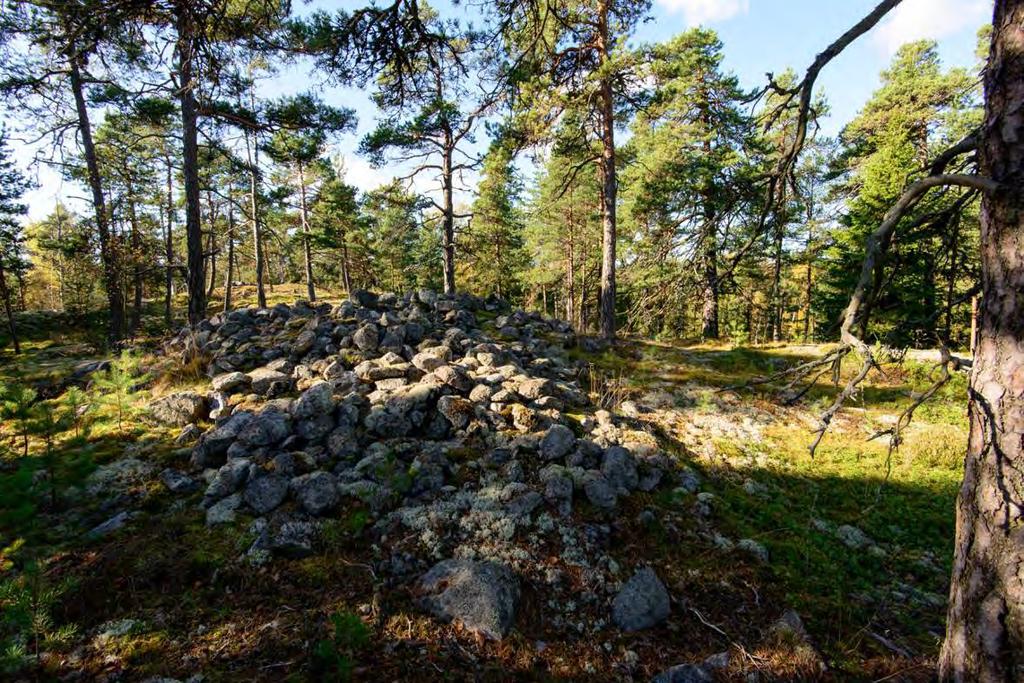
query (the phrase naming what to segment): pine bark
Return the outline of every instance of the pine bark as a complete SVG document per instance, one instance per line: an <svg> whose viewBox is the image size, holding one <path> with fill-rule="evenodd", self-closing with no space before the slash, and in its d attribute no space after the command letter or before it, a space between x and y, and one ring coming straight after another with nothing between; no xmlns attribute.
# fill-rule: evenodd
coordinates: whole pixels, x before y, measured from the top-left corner
<svg viewBox="0 0 1024 683"><path fill-rule="evenodd" d="M0 260L0 299L2 299L13 348L15 354L20 354L21 350L16 327L11 301L11 295L6 282L5 272L3 268L2 260Z"/></svg>
<svg viewBox="0 0 1024 683"><path fill-rule="evenodd" d="M190 325L196 325L206 316L206 294L201 222L201 202L198 169L198 113L194 90L193 64L195 45L194 32L195 28L186 3L178 3L176 16L179 102L181 112L182 132L183 179L185 199L185 223L187 256L188 320Z"/></svg>
<svg viewBox="0 0 1024 683"><path fill-rule="evenodd" d="M970 432L963 483L957 500L957 526L946 635L940 657L940 678L944 681L1024 681L1024 192L1024 64L1024 0L996 0L989 61L985 76L985 120L979 152L979 173L999 183L999 189L982 198L981 217L982 295L977 347L969 387Z"/></svg>
<svg viewBox="0 0 1024 683"><path fill-rule="evenodd" d="M174 208L173 194L172 165L169 154L166 158L166 184L167 218L165 238L165 259L166 263L165 274L165 296L164 309L165 323L168 328L172 326L173 274L174 265L173 236Z"/></svg>
<svg viewBox="0 0 1024 683"><path fill-rule="evenodd" d="M258 308L267 308L267 302L265 284L265 263L258 209L258 150L253 149L254 145L250 141L250 133L246 130L245 137L245 142L247 161L250 167L250 186L249 193L254 260L257 300Z"/></svg>
<svg viewBox="0 0 1024 683"><path fill-rule="evenodd" d="M87 107L84 96L81 72L81 55L71 50L68 55L70 83L76 107L77 125L86 166L100 247L100 255L108 304L109 320L108 336L111 341L121 340L124 330L124 299L121 287L118 257L111 237L109 222Z"/></svg>
<svg viewBox="0 0 1024 683"><path fill-rule="evenodd" d="M228 220L226 265L225 270L224 293L223 307L224 313L232 309L232 290L233 286L235 253L234 246L234 207L233 200L229 195L227 222Z"/></svg>
<svg viewBox="0 0 1024 683"><path fill-rule="evenodd" d="M616 332L615 307L616 295L616 206L617 184L615 161L613 84L610 75L604 75L600 83L599 90L602 153L601 158L602 182L601 204L602 222L602 255L600 289L600 324L602 337L610 340L615 338ZM611 49L609 20L611 7L609 0L602 0L599 7L598 49L602 66L606 65L610 58Z"/></svg>
<svg viewBox="0 0 1024 683"><path fill-rule="evenodd" d="M454 294L456 290L455 279L454 213L453 182L453 169L454 143L451 132L446 131L445 135L442 164L443 205L442 209L443 215L443 270L444 294Z"/></svg>
<svg viewBox="0 0 1024 683"><path fill-rule="evenodd" d="M315 302L316 298L313 274L312 258L308 214L305 172L303 165L300 161L297 166L300 195L300 207L302 236L304 259L305 277L307 289L307 296L310 302Z"/></svg>

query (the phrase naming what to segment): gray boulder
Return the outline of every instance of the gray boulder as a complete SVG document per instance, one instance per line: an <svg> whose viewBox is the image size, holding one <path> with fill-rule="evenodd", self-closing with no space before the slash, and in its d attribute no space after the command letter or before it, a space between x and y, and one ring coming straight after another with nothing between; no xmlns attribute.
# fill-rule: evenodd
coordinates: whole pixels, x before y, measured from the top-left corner
<svg viewBox="0 0 1024 683"><path fill-rule="evenodd" d="M689 664L681 664L669 668L661 672L651 680L651 683L713 683L714 679L712 675L702 666Z"/></svg>
<svg viewBox="0 0 1024 683"><path fill-rule="evenodd" d="M624 448L617 446L612 446L605 451L601 467L602 472L609 483L620 495L625 495L638 487L639 479L636 461L631 453Z"/></svg>
<svg viewBox="0 0 1024 683"><path fill-rule="evenodd" d="M305 390L292 405L292 413L295 418L301 420L331 413L335 407L335 401L333 395L333 386L327 382L319 382Z"/></svg>
<svg viewBox="0 0 1024 683"><path fill-rule="evenodd" d="M207 403L205 397L193 391L184 391L165 396L150 403L149 409L154 419L163 424L177 426L195 423L205 418L207 414Z"/></svg>
<svg viewBox="0 0 1024 683"><path fill-rule="evenodd" d="M262 395L266 395L270 393L275 384L290 384L291 380L290 376L280 371L267 367L260 367L248 373L251 383L251 388L253 392Z"/></svg>
<svg viewBox="0 0 1024 683"><path fill-rule="evenodd" d="M289 436L291 429L291 420L289 415L274 407L268 406L262 410L238 432L237 439L243 446L252 447L269 446L277 443Z"/></svg>
<svg viewBox="0 0 1024 683"><path fill-rule="evenodd" d="M217 501L234 493L242 487L250 476L251 463L244 458L230 461L218 470L204 493L204 504L207 508Z"/></svg>
<svg viewBox="0 0 1024 683"><path fill-rule="evenodd" d="M254 418L253 414L247 411L233 413L223 424L204 434L193 451L191 458L193 465L202 468L219 467L224 461L227 450L234 442L239 432Z"/></svg>
<svg viewBox="0 0 1024 683"><path fill-rule="evenodd" d="M574 447L576 443L576 438L571 429L561 424L553 424L548 429L541 440L539 449L541 457L545 460L557 460L565 457Z"/></svg>
<svg viewBox="0 0 1024 683"><path fill-rule="evenodd" d="M421 578L419 588L423 595L422 603L429 612L439 619L456 623L472 633L494 640L499 640L505 637L512 628L520 595L518 581L513 573L507 567L491 562L477 562L468 560L448 559L437 564Z"/></svg>
<svg viewBox="0 0 1024 683"><path fill-rule="evenodd" d="M461 397L455 396L442 396L437 403L437 411L449 421L454 429L462 429L468 424L474 413L474 404L470 401Z"/></svg>
<svg viewBox="0 0 1024 683"><path fill-rule="evenodd" d="M236 511L242 502L242 495L235 493L219 501L206 510L206 522L207 526L213 526L223 524L228 524L234 522L236 518Z"/></svg>
<svg viewBox="0 0 1024 683"><path fill-rule="evenodd" d="M214 377L211 383L214 391L223 392L227 394L237 393L248 389L251 384L251 380L249 376L241 372L235 371L221 374Z"/></svg>
<svg viewBox="0 0 1024 683"><path fill-rule="evenodd" d="M379 332L377 326L371 323L362 326L354 333L352 338L353 342L359 350L366 352L374 351L378 348L379 338Z"/></svg>
<svg viewBox="0 0 1024 683"><path fill-rule="evenodd" d="M612 617L617 626L623 630L629 632L640 630L651 627L665 620L670 612L670 598L667 590L654 571L649 566L636 572L621 589L614 599L612 607Z"/></svg>
<svg viewBox="0 0 1024 683"><path fill-rule="evenodd" d="M294 478L291 482L291 487L302 507L311 515L322 515L335 507L339 499L339 495L336 478L328 472L318 471Z"/></svg>
<svg viewBox="0 0 1024 683"><path fill-rule="evenodd" d="M277 508L286 498L289 487L289 482L287 478L279 474L271 474L251 479L244 490L243 499L248 506L259 515L263 515Z"/></svg>
<svg viewBox="0 0 1024 683"><path fill-rule="evenodd" d="M199 484L193 479L180 471L170 468L166 468L160 474L160 479L166 488L173 493L182 495L195 492L199 488Z"/></svg>
<svg viewBox="0 0 1024 683"><path fill-rule="evenodd" d="M602 473L595 471L588 471L584 477L582 487L589 502L596 507L605 510L611 510L615 508L617 500L616 493Z"/></svg>

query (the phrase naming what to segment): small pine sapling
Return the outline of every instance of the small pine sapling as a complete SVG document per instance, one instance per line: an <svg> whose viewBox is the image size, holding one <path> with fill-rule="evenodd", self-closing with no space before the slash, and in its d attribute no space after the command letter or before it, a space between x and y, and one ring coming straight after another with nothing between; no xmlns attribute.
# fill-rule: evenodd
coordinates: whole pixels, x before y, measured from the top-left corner
<svg viewBox="0 0 1024 683"><path fill-rule="evenodd" d="M28 456L29 446L30 423L33 418L34 408L37 396L37 392L21 383L4 385L0 384L0 417L13 422L17 431L17 436L21 437L23 456Z"/></svg>

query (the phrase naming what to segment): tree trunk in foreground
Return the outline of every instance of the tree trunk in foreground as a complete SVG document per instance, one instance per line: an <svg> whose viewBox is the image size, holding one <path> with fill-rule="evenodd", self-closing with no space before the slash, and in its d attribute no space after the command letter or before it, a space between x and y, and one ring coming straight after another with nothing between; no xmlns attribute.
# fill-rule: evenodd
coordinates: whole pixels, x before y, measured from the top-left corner
<svg viewBox="0 0 1024 683"><path fill-rule="evenodd" d="M982 300L978 345L971 376L969 410L970 432L963 483L957 501L957 526L946 636L940 656L940 678L945 681L1024 681L1024 427L1024 192L1024 55L1024 0L996 0L989 62L985 75L985 120L979 152L980 174L999 182L999 190L983 197L981 211Z"/></svg>
<svg viewBox="0 0 1024 683"><path fill-rule="evenodd" d="M234 262L235 258L234 249L234 208L233 199L229 193L228 209L227 256L227 260L225 272L223 309L225 313L232 309L232 291L234 275Z"/></svg>
<svg viewBox="0 0 1024 683"><path fill-rule="evenodd" d="M11 296L7 286L2 261L0 261L0 298L2 298L8 325L9 333L11 337L14 354L20 354L21 350L17 334L16 325L14 319L11 301Z"/></svg>
<svg viewBox="0 0 1024 683"><path fill-rule="evenodd" d="M121 287L117 253L112 242L100 175L83 88L80 67L81 55L72 51L68 56L70 75L70 82L76 107L77 124L87 171L100 246L100 255L103 268L103 275L108 304L109 318L109 327L108 336L111 341L117 341L121 338L124 328L124 299Z"/></svg>
<svg viewBox="0 0 1024 683"><path fill-rule="evenodd" d="M316 298L313 271L307 203L305 174L301 161L298 165L298 179L300 194L300 203L302 238L304 258L305 277L307 289L307 296L310 302L315 302Z"/></svg>
<svg viewBox="0 0 1024 683"><path fill-rule="evenodd" d="M442 236L443 244L443 288L445 294L454 294L456 290L455 279L454 213L453 186L453 164L454 144L451 133L446 131L444 146L442 167L443 205L443 232Z"/></svg>
<svg viewBox="0 0 1024 683"><path fill-rule="evenodd" d="M193 63L195 46L193 21L186 6L179 4L177 10L177 45L179 101L181 110L183 176L185 195L185 219L187 262L188 306L188 323L195 326L206 316L206 291L201 224L200 185L198 174L198 142L197 137L198 117L193 78Z"/></svg>
<svg viewBox="0 0 1024 683"><path fill-rule="evenodd" d="M614 104L611 77L607 74L602 80L599 94L600 108L602 156L601 160L602 178L602 255L600 289L600 325L602 337L610 340L615 338L616 330L615 311L616 289L616 199L617 183L615 163L614 124ZM599 47L602 66L607 66L611 51L609 23L610 19L610 1L604 0L600 4L599 15Z"/></svg>
<svg viewBox="0 0 1024 683"><path fill-rule="evenodd" d="M172 306L173 296L173 277L174 261L173 238L174 207L172 174L173 168L169 153L165 158L166 168L166 181L167 219L165 237L165 257L166 263L165 274L165 296L164 309L165 322L168 329L172 326L173 316Z"/></svg>

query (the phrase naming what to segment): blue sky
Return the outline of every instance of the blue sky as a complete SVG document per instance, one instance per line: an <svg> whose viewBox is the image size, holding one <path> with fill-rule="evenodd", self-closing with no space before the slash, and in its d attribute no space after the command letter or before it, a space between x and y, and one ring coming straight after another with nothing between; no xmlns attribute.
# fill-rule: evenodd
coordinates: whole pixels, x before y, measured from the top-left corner
<svg viewBox="0 0 1024 683"><path fill-rule="evenodd" d="M716 29L724 43L725 67L738 75L743 86L750 89L765 84L765 72L779 73L789 66L801 74L815 55L872 9L878 0L654 0L650 20L638 28L635 42L661 41L698 24ZM821 123L825 134L834 134L854 115L878 85L878 75L902 43L922 38L936 39L945 65L973 66L977 29L991 18L991 0L906 0L869 34L860 38L824 69L817 82L831 104L831 115ZM345 156L348 181L367 190L389 180L396 171L392 168L374 169L354 153L360 137L372 128L377 113L366 92L350 88L321 88L302 66L296 66L263 85L267 96L313 88L330 104L355 108L359 118L358 132L337 139L335 151ZM72 199L85 193L61 181L55 174L42 168L35 174L41 186L27 196L32 220L45 216L59 197ZM360 6L364 3L318 0L308 4L295 3L301 14L316 9ZM460 9L441 3L442 13L461 13ZM424 178L416 187L428 192L433 184ZM22 148L17 156L27 161L32 151Z"/></svg>

